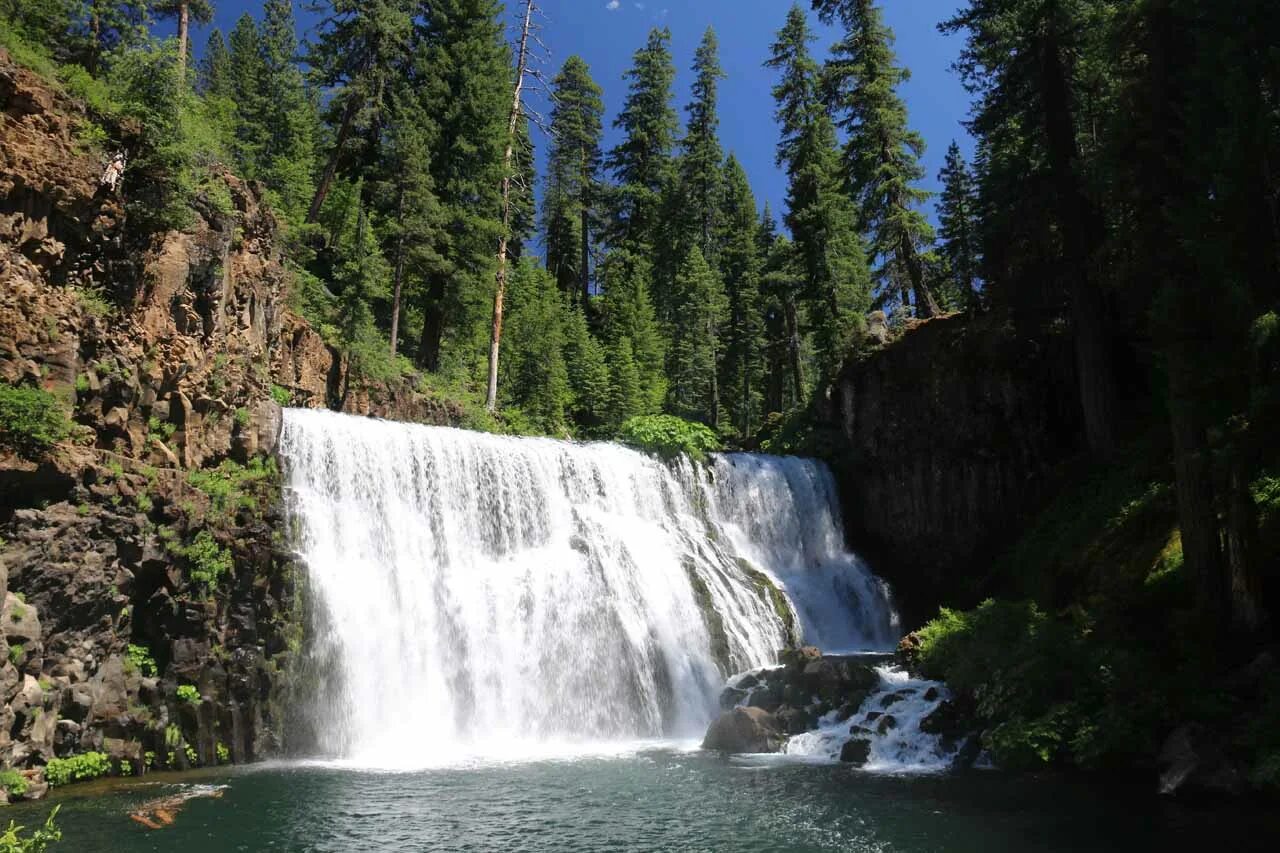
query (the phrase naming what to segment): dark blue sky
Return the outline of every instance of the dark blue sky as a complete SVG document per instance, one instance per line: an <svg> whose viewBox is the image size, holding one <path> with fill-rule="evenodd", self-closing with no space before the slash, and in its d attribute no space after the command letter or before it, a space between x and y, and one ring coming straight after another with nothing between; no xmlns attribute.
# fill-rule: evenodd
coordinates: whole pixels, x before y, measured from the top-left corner
<svg viewBox="0 0 1280 853"><path fill-rule="evenodd" d="M672 31L672 48L678 70L676 97L682 119L692 77L689 68L698 42L707 26L714 26L720 39L722 63L728 75L721 89L721 135L725 150L735 152L750 176L759 203L770 202L780 217L785 195L785 178L773 164L777 134L770 91L776 79L772 71L763 67L776 31L781 27L791 4L785 0L538 0L547 17L543 39L552 52L546 73L550 79L566 57L580 53L605 91L608 147L618 139L611 126L627 92L622 77L652 26L667 25ZM925 162L928 188L936 190L935 177L951 139L958 139L968 156L973 145L961 124L968 110L969 98L950 68L960 49L960 38L940 36L935 25L956 10L960 0L893 0L884 3L886 19L896 32L899 61L911 69L912 78L903 89L913 127L922 133L928 145ZM220 0L214 24L227 33L244 10L260 18L261 3L242 0ZM813 47L821 57L837 34L815 23L820 40ZM315 20L299 9L301 35L305 37ZM203 48L207 27L192 39L198 49ZM540 156L545 152L545 140L535 133ZM534 106L547 113L535 97Z"/></svg>

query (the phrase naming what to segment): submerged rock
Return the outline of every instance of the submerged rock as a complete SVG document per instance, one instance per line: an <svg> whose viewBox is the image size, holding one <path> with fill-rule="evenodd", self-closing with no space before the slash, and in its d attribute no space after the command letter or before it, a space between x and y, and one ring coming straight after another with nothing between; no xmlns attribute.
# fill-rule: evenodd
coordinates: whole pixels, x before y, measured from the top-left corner
<svg viewBox="0 0 1280 853"><path fill-rule="evenodd" d="M841 749L839 758L841 762L848 763L860 767L866 764L870 756L871 743L868 739L855 737L845 742Z"/></svg>
<svg viewBox="0 0 1280 853"><path fill-rule="evenodd" d="M1158 789L1162 795L1171 795L1192 792L1207 794L1239 795L1245 788L1242 774L1226 754L1216 737L1206 728L1197 724L1189 724L1176 729L1165 742L1158 757L1160 772Z"/></svg>
<svg viewBox="0 0 1280 853"><path fill-rule="evenodd" d="M777 717L761 708L751 707L739 707L726 712L712 723L702 743L702 748L727 753L776 753L781 749L786 740Z"/></svg>

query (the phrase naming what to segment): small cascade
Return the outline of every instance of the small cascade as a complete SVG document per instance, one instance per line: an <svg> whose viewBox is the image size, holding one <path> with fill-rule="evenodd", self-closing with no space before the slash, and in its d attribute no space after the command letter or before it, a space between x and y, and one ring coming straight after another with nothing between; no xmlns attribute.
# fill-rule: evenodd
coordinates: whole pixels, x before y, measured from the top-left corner
<svg viewBox="0 0 1280 853"><path fill-rule="evenodd" d="M308 570L313 627L309 650L315 697L311 714L325 753L381 766L423 766L480 754L501 756L639 739L702 736L726 674L771 665L778 649L801 639L829 648L888 649L900 633L886 586L844 547L833 477L824 465L810 460L739 454L716 455L706 467L681 460L666 462L618 445L507 437L302 410L286 410L280 447L297 547Z"/></svg>
<svg viewBox="0 0 1280 853"><path fill-rule="evenodd" d="M922 730L922 723L951 697L945 685L940 682L914 678L894 665L875 666L881 684L850 717L843 718L837 709L820 718L816 729L791 737L784 750L788 755L810 759L853 762L868 771L893 773L938 772L953 766L964 744Z"/></svg>

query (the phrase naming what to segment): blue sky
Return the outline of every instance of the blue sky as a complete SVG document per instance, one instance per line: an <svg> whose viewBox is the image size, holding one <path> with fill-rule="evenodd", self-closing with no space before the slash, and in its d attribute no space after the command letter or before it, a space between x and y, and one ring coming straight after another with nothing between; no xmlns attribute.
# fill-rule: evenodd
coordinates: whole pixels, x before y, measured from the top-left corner
<svg viewBox="0 0 1280 853"><path fill-rule="evenodd" d="M785 196L785 176L773 165L777 134L770 91L776 79L772 71L763 67L775 34L784 22L790 3L785 0L538 0L546 15L543 39L551 51L546 74L549 80L567 56L581 54L606 93L606 147L618 141L611 124L627 95L623 75L651 27L664 24L672 30L672 49L677 67L676 100L682 120L691 82L690 63L705 29L712 25L719 35L722 63L728 75L721 88L721 139L726 150L735 153L746 168L760 204L769 201L780 217ZM913 127L922 133L929 147L925 159L927 189L937 189L935 179L950 141L957 138L968 157L973 145L961 124L968 112L969 97L950 68L961 47L961 38L941 36L935 25L955 12L960 0L891 0L883 3L886 19L897 35L898 59L912 71L912 78L903 88ZM227 33L245 10L260 19L261 2L219 1L214 24ZM813 21L820 40L813 47L821 57L838 34ZM304 38L316 19L298 8L301 34ZM202 50L208 28L201 28L192 41ZM547 141L534 131L541 163ZM535 97L532 104L545 114L547 110Z"/></svg>

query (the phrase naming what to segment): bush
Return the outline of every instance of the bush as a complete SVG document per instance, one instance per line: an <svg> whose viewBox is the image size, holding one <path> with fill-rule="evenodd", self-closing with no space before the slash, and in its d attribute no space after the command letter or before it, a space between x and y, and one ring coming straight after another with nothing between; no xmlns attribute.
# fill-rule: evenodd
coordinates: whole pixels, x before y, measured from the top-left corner
<svg viewBox="0 0 1280 853"><path fill-rule="evenodd" d="M106 754L99 752L89 752L65 758L55 758L50 760L45 768L45 780L52 787L57 787L74 782L85 781L106 775L110 770L110 761Z"/></svg>
<svg viewBox="0 0 1280 853"><path fill-rule="evenodd" d="M200 531L189 545L176 549L178 554L189 560L190 568L188 574L191 581L203 585L207 590L216 586L223 576L230 573L234 565L230 552L224 547L220 546L208 531Z"/></svg>
<svg viewBox="0 0 1280 853"><path fill-rule="evenodd" d="M2 788L11 796L16 797L20 797L25 794L28 789L28 784L27 780L21 773L16 770L10 769L0 771L0 788Z"/></svg>
<svg viewBox="0 0 1280 853"><path fill-rule="evenodd" d="M16 387L0 384L0 446L9 448L28 458L39 458L45 455L52 446L66 438L70 434L71 425L58 400L55 396L39 389Z"/></svg>
<svg viewBox="0 0 1280 853"><path fill-rule="evenodd" d="M702 424L687 421L671 415L635 416L623 424L618 437L621 441L647 451L655 452L667 457L685 454L698 461L704 460L706 453L720 449L720 442L714 431Z"/></svg>
<svg viewBox="0 0 1280 853"><path fill-rule="evenodd" d="M182 701L197 705L200 700L200 695L198 689L192 685L180 685L176 691L177 698Z"/></svg>
<svg viewBox="0 0 1280 853"><path fill-rule="evenodd" d="M128 644L126 656L128 666L140 672L145 677L152 677L158 674L158 667L149 649L145 646L133 644Z"/></svg>
<svg viewBox="0 0 1280 853"><path fill-rule="evenodd" d="M292 401L292 395L289 389L273 383L271 391L271 395L274 401L282 407L288 407Z"/></svg>
<svg viewBox="0 0 1280 853"><path fill-rule="evenodd" d="M22 838L21 833L24 828L11 821L6 831L0 835L0 853L43 853L51 843L61 840L61 833L54 822L61 806L55 806L41 828L34 831L29 838Z"/></svg>

